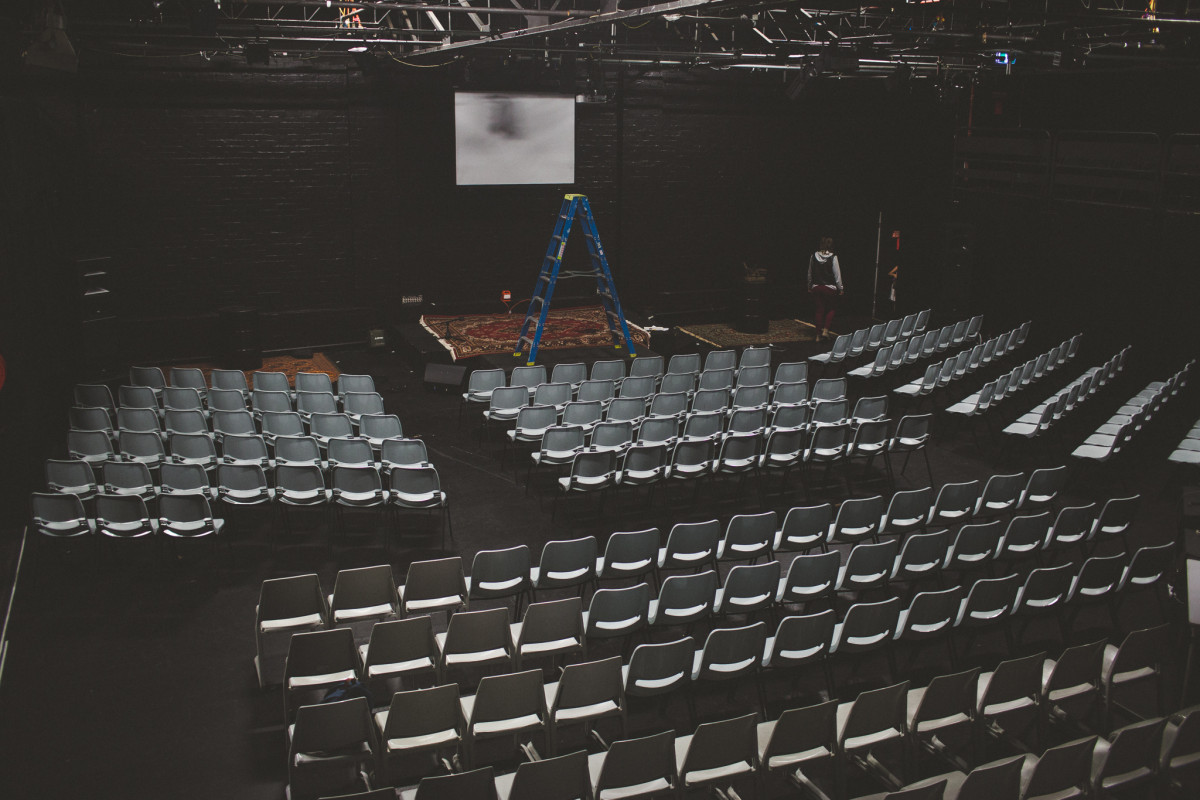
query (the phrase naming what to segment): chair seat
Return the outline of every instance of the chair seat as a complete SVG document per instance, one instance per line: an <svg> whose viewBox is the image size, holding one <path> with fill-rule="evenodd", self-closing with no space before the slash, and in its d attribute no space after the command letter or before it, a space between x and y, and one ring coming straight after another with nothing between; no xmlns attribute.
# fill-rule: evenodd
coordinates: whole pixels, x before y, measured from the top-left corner
<svg viewBox="0 0 1200 800"><path fill-rule="evenodd" d="M727 595L725 587L717 588L715 595L714 608L718 613L726 614L731 613L743 613L765 607L774 600L774 592L765 592L757 595L747 596Z"/></svg>
<svg viewBox="0 0 1200 800"><path fill-rule="evenodd" d="M444 505L446 497L445 493L441 491L435 491L415 493L409 493L394 489L390 493L390 501L407 508L430 508Z"/></svg>
<svg viewBox="0 0 1200 800"><path fill-rule="evenodd" d="M366 668L366 677L373 678L419 670L432 669L436 666L433 661L426 657L398 662L394 662L378 664L373 664ZM364 644L358 647L360 659L365 663L367 657L369 645Z"/></svg>
<svg viewBox="0 0 1200 800"><path fill-rule="evenodd" d="M923 733L938 730L957 725L971 722L971 718L965 713L960 712L945 717L934 719L922 719L919 723L919 732ZM925 686L908 691L906 699L907 709L907 717L911 729L922 699L926 690Z"/></svg>
<svg viewBox="0 0 1200 800"><path fill-rule="evenodd" d="M117 539L130 539L141 538L154 535L159 528L156 520L143 520L132 522L107 522L99 521L98 526L98 532L107 537Z"/></svg>
<svg viewBox="0 0 1200 800"><path fill-rule="evenodd" d="M701 603L691 607L669 607L663 610L664 618L671 617L685 619L700 613L707 607L708 603ZM658 599L651 599L649 606L649 610L648 617L651 624L656 624L658 621L659 603Z"/></svg>
<svg viewBox="0 0 1200 800"><path fill-rule="evenodd" d="M575 491L592 491L604 489L611 485L616 475L605 475L603 476L565 476L558 479L559 488L564 492Z"/></svg>
<svg viewBox="0 0 1200 800"><path fill-rule="evenodd" d="M571 450L549 451L536 451L531 454L531 458L534 464L539 466L544 465L557 465L570 464L573 460L575 456L583 448L576 448Z"/></svg>
<svg viewBox="0 0 1200 800"><path fill-rule="evenodd" d="M865 637L847 637L844 645L858 647L865 647L885 641L891 635L891 631L882 631L873 635ZM844 623L835 624L830 647L830 653L836 653L843 644L842 635L844 628Z"/></svg>
<svg viewBox="0 0 1200 800"><path fill-rule="evenodd" d="M899 639L916 636L918 637L933 636L950 627L954 624L954 617L923 623L915 623L909 627L908 623L909 609L902 609L899 614L895 638Z"/></svg>
<svg viewBox="0 0 1200 800"><path fill-rule="evenodd" d="M225 502L248 505L269 502L275 498L275 490L268 488L249 490L236 490L223 487L219 487L219 495Z"/></svg>
<svg viewBox="0 0 1200 800"><path fill-rule="evenodd" d="M617 484L624 485L635 485L651 483L659 480L665 477L667 473L667 466L661 466L650 469L628 469L618 472L615 479Z"/></svg>
<svg viewBox="0 0 1200 800"><path fill-rule="evenodd" d="M843 746L845 750L855 750L871 746L902 737L904 733L894 728L887 728L860 736L844 739ZM853 702L839 703L836 712L836 718L838 737L840 741L845 731Z"/></svg>
<svg viewBox="0 0 1200 800"><path fill-rule="evenodd" d="M329 673L304 676L293 676L287 679L287 689L298 689L319 687L325 685L331 685L355 679L357 675L353 669Z"/></svg>
<svg viewBox="0 0 1200 800"><path fill-rule="evenodd" d="M334 623L346 620L355 620L378 616L391 614L394 610L392 606L386 603L368 607L356 608L339 609L332 611Z"/></svg>
<svg viewBox="0 0 1200 800"><path fill-rule="evenodd" d="M1105 447L1082 445L1071 452L1073 457L1092 460L1105 460L1111 453L1111 448Z"/></svg>
<svg viewBox="0 0 1200 800"><path fill-rule="evenodd" d="M671 786L666 777L661 777L643 783L600 790L595 800L621 800L628 798L648 796L661 793L670 790ZM588 756L589 777L593 786L597 786L607 752L593 753Z"/></svg>
<svg viewBox="0 0 1200 800"><path fill-rule="evenodd" d="M326 764L340 762L352 763L374 758L369 742L360 742L344 750L332 752L325 752L297 753L294 760L296 766L321 763Z"/></svg>
<svg viewBox="0 0 1200 800"><path fill-rule="evenodd" d="M332 491L323 489L303 490L297 490L277 489L276 498L282 503L293 505L315 505L330 502L332 498Z"/></svg>
<svg viewBox="0 0 1200 800"><path fill-rule="evenodd" d="M528 714L523 716L500 720L485 721L473 724L474 732L478 735L487 735L505 733L513 733L528 729L541 727L542 721L537 714ZM471 720L475 700L475 696L460 697L460 706L464 720Z"/></svg>
<svg viewBox="0 0 1200 800"><path fill-rule="evenodd" d="M810 647L799 650L784 649L773 652L776 636L769 636L765 642L762 666L767 667L775 665L771 660L773 654L780 662L794 662L798 663L806 661L821 653L824 648L824 642L818 643Z"/></svg>
<svg viewBox="0 0 1200 800"><path fill-rule="evenodd" d="M219 535L224 525L224 520L207 519L183 522L177 521L159 521L159 531L166 536L182 539L193 539Z"/></svg>
<svg viewBox="0 0 1200 800"><path fill-rule="evenodd" d="M593 718L607 714L617 712L621 709L614 700L605 700L600 702L583 706L560 708L554 714L555 720L559 722L566 722L575 720ZM558 681L543 685L547 709L552 707L558 692Z"/></svg>
<svg viewBox="0 0 1200 800"><path fill-rule="evenodd" d="M410 611L434 610L444 608L460 606L464 603L463 597L458 595L451 595L435 598L425 598L406 602L405 606Z"/></svg>
<svg viewBox="0 0 1200 800"><path fill-rule="evenodd" d="M350 492L333 489L333 500L338 503L343 505L363 507L368 507L380 505L384 502L385 497L382 491L378 491Z"/></svg>
<svg viewBox="0 0 1200 800"><path fill-rule="evenodd" d="M427 733L418 736L393 738L385 740L385 745L388 751L398 751L418 749L436 748L445 745L454 744L458 738L458 732L451 728L445 730ZM377 726L381 734L385 731L390 709L375 712L374 717Z"/></svg>
<svg viewBox="0 0 1200 800"><path fill-rule="evenodd" d="M259 625L260 631L265 632L279 631L291 628L324 627L324 621L319 613L311 614L297 617L262 620Z"/></svg>
<svg viewBox="0 0 1200 800"><path fill-rule="evenodd" d="M738 761L727 765L701 770L696 770L679 776L685 786L699 784L753 772L753 766L745 761ZM675 739L676 763L682 767L692 736L688 735Z"/></svg>

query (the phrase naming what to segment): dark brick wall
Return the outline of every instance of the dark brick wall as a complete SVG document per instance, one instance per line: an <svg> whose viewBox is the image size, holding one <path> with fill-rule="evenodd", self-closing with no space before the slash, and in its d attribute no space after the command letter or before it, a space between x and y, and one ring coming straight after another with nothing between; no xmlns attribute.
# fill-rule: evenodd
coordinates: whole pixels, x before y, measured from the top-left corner
<svg viewBox="0 0 1200 800"><path fill-rule="evenodd" d="M792 287L801 264L823 230L838 238L848 279L865 307L874 257L875 214L888 200L893 178L927 168L919 153L891 154L885 141L899 130L920 131L921 153L947 147L953 116L913 112L921 103L893 104L879 82L815 93L804 104L785 101L778 75L700 72L614 74L611 103L577 106L576 181L573 186L455 187L451 76L385 76L348 72L196 72L160 71L89 74L77 88L86 206L76 221L99 251L113 256L128 359L158 361L209 355L214 347L215 308L235 302L257 305L267 314L265 346L276 350L361 340L367 326L397 321L401 294L422 294L438 309L460 312L499 308L494 297L505 288L519 297L531 290L564 190L588 193L625 303L643 310L679 310L721 303L743 261L768 268L781 283L780 309L795 305ZM589 280L562 283L559 302L585 300L593 289ZM569 264L585 266L583 242L571 243ZM937 203L945 180L922 176Z"/></svg>

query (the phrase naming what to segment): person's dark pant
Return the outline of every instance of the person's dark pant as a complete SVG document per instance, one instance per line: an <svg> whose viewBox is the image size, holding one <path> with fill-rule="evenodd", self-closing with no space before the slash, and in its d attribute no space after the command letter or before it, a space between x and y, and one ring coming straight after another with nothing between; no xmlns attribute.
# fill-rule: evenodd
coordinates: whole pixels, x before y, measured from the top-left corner
<svg viewBox="0 0 1200 800"><path fill-rule="evenodd" d="M814 324L818 332L825 331L832 327L838 295L837 290L823 285L815 285L810 289L810 293L813 297L815 305L815 315Z"/></svg>

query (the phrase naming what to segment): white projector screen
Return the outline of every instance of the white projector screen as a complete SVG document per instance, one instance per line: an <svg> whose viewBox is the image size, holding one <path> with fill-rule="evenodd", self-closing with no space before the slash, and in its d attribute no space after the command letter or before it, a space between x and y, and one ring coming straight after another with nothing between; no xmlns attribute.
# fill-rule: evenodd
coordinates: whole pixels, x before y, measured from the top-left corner
<svg viewBox="0 0 1200 800"><path fill-rule="evenodd" d="M487 92L455 92L456 185L538 184L574 184L574 158L575 98L571 97Z"/></svg>

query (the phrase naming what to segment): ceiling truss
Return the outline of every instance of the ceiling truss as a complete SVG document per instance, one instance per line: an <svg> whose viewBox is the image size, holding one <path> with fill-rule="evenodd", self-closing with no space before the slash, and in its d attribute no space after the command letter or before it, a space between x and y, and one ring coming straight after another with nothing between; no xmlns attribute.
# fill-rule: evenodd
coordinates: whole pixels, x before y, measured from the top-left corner
<svg viewBox="0 0 1200 800"><path fill-rule="evenodd" d="M882 73L930 74L957 69L1079 69L1200 64L1200 0L1141 0L1134 5L1118 0L926 0L866 6L827 0L559 0L443 0L439 2L336 2L332 0L276 0L269 2L209 0L42 0L24 20L26 40L33 41L58 18L81 58L173 57L241 58L249 45L278 62L295 58L344 62L393 61L412 66L433 66L484 58L561 58L570 54L625 63L797 70L813 73L868 75Z"/></svg>

